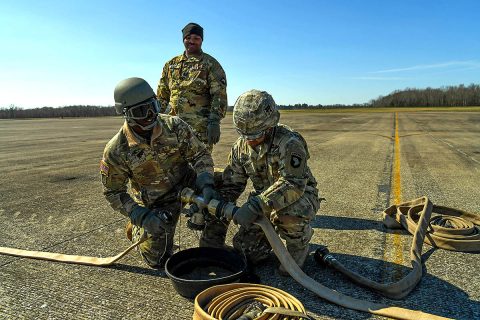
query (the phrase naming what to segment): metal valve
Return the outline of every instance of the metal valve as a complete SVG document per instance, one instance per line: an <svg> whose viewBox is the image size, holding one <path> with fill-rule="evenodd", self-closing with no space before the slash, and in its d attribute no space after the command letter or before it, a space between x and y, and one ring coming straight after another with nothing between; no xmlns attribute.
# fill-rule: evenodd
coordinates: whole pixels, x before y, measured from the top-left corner
<svg viewBox="0 0 480 320"><path fill-rule="evenodd" d="M229 221L232 220L233 216L238 208L233 203L212 199L209 203L205 203L203 197L196 195L191 188L185 188L180 192L180 197L182 202L197 206L199 210L191 216L187 224L190 228L196 230L200 230L204 228L205 222L204 212L207 212L217 218L224 218Z"/></svg>

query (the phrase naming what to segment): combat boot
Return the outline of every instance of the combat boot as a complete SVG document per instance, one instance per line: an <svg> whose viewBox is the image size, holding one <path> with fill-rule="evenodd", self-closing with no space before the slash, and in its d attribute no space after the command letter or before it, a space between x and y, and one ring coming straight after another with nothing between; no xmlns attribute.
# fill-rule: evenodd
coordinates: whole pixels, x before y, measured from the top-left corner
<svg viewBox="0 0 480 320"><path fill-rule="evenodd" d="M133 223L132 225L131 221L128 221L126 225L125 226L125 231L127 239L132 242L132 231Z"/></svg>
<svg viewBox="0 0 480 320"><path fill-rule="evenodd" d="M309 253L309 244L308 244L303 248L297 248L288 250L290 254L299 267L302 268ZM279 275L284 276L290 276L289 274L281 264L279 265L278 271Z"/></svg>

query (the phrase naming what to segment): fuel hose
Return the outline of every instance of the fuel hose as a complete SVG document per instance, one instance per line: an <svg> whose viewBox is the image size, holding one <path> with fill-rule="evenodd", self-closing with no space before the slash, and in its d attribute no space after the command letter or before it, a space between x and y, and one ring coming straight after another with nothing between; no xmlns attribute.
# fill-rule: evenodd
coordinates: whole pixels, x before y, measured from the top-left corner
<svg viewBox="0 0 480 320"><path fill-rule="evenodd" d="M139 240L117 255L109 257L98 257L74 255L70 255L61 253L27 250L5 247L0 247L0 254L2 254L19 257L36 259L75 264L95 266L110 266L123 257L133 249L146 240L146 233Z"/></svg>
<svg viewBox="0 0 480 320"><path fill-rule="evenodd" d="M394 299L401 299L410 293L421 279L422 275L421 255L423 243L425 242L435 247L453 251L474 252L480 252L480 216L460 210L446 207L433 205L427 197L422 197L414 200L391 206L383 212L384 225L388 228L395 229L403 228L413 235L410 251L410 257L412 268L408 274L397 282L384 284L373 281L347 268L324 248L316 251L315 256L316 260L338 271L354 282L365 287L372 289L385 296ZM432 217L432 213L438 214Z"/></svg>

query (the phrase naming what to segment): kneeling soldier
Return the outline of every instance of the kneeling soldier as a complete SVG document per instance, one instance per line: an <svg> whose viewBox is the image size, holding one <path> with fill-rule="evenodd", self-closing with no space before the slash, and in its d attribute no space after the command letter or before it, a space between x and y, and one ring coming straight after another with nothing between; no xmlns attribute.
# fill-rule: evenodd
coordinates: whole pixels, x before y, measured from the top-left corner
<svg viewBox="0 0 480 320"><path fill-rule="evenodd" d="M159 114L159 104L151 87L145 80L138 78L127 78L116 86L114 94L116 112L124 115L125 121L121 129L106 145L100 167L104 189L104 195L113 208L129 218L133 226L129 240L137 241L146 231L148 236L146 241L139 246L140 253L148 265L154 268L162 268L173 250L173 237L181 209L178 193L183 187L194 187L208 201L214 196L213 183L213 159L203 143L199 140L191 127L178 117Z"/></svg>
<svg viewBox="0 0 480 320"><path fill-rule="evenodd" d="M261 229L253 223L259 215L264 215L270 219L279 235L286 241L287 249L298 265L302 267L309 252L309 245L313 232L310 224L320 206L316 181L307 165L309 155L306 142L301 135L288 127L278 123L280 115L272 96L263 91L251 90L241 95L234 105L233 120L240 137L234 144L229 155L228 164L223 173L222 195L229 201L236 201L245 188L249 177L252 181L254 190L250 194L247 202L240 207L232 219L241 226L233 241L234 247L244 252L251 263L256 264L268 257L271 248ZM278 272L282 275L288 275L281 265Z"/></svg>

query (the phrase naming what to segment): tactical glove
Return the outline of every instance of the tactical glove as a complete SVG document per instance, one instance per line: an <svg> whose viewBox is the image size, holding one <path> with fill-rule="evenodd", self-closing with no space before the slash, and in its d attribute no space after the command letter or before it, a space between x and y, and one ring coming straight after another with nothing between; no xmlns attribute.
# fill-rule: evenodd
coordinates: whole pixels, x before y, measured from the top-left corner
<svg viewBox="0 0 480 320"><path fill-rule="evenodd" d="M213 175L207 172L203 172L197 176L196 182L196 186L198 190L202 192L202 195L205 202L207 204L209 203L211 199L218 199L219 197L217 193L213 188L214 184L214 180Z"/></svg>
<svg viewBox="0 0 480 320"><path fill-rule="evenodd" d="M208 120L207 129L207 134L208 144L210 145L218 143L218 142L220 138L220 119L217 118L219 117L214 116L210 116Z"/></svg>
<svg viewBox="0 0 480 320"><path fill-rule="evenodd" d="M143 227L148 233L154 236L159 236L169 232L172 230L172 218L171 213L166 211L156 210L151 210L137 204L133 208L129 215L130 218L133 224Z"/></svg>
<svg viewBox="0 0 480 320"><path fill-rule="evenodd" d="M263 213L259 203L255 197L251 197L248 201L241 206L235 213L233 217L234 224L239 224L245 228L249 228L257 218L259 216Z"/></svg>

